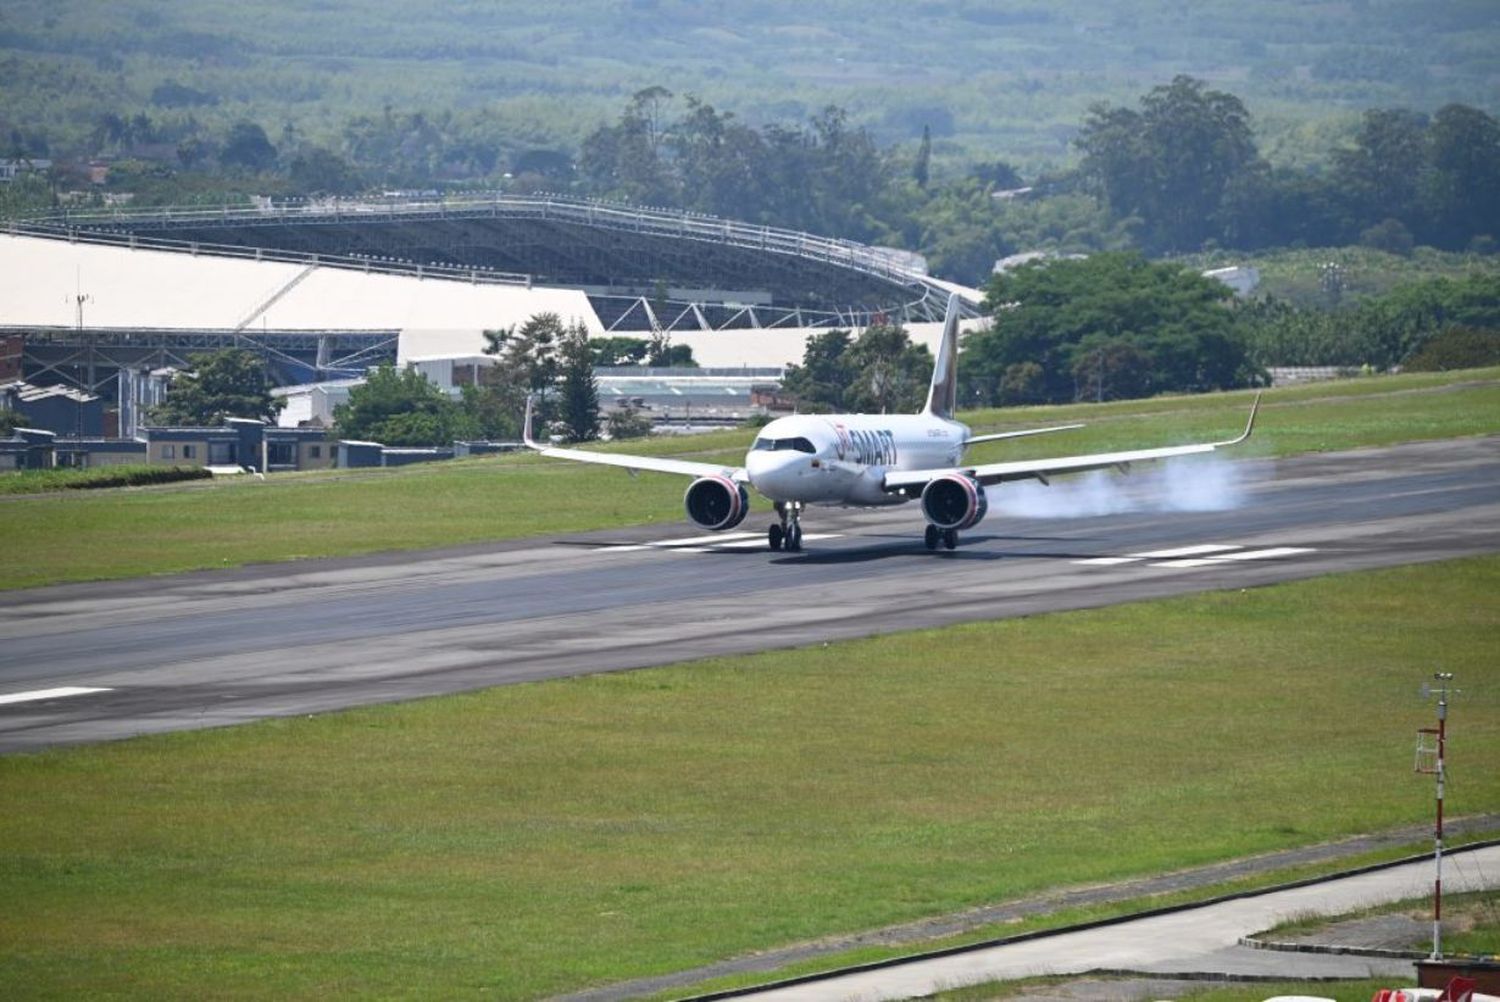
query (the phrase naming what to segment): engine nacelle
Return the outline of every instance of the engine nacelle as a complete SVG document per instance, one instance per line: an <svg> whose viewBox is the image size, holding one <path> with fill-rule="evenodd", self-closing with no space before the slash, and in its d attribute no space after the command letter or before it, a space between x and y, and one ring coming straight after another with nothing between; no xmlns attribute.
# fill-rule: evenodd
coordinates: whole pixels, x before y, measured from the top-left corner
<svg viewBox="0 0 1500 1002"><path fill-rule="evenodd" d="M965 530L979 523L987 512L987 499L983 485L973 478L957 474L947 474L930 481L923 490L921 504L924 515L930 523L943 530Z"/></svg>
<svg viewBox="0 0 1500 1002"><path fill-rule="evenodd" d="M743 520L749 509L749 496L745 486L723 476L709 476L695 480L687 489L684 498L685 512L693 522L709 530L718 531L733 528Z"/></svg>

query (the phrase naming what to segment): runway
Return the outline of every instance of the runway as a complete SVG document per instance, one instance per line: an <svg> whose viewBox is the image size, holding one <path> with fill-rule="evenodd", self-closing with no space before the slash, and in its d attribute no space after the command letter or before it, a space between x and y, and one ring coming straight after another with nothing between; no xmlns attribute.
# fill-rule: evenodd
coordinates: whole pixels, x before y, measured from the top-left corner
<svg viewBox="0 0 1500 1002"><path fill-rule="evenodd" d="M1115 513L1073 518L1014 517L1007 499L1034 506L1033 494L995 490L989 516L952 552L926 552L916 505L876 512L808 510L804 553L771 553L761 539L768 516L756 511L738 532L709 539L686 522L444 550L305 562L0 594L0 753L296 714L967 621L1028 615L1500 551L1500 436L1235 464L1241 503L1225 511L1162 510L1161 490L1149 477Z"/></svg>

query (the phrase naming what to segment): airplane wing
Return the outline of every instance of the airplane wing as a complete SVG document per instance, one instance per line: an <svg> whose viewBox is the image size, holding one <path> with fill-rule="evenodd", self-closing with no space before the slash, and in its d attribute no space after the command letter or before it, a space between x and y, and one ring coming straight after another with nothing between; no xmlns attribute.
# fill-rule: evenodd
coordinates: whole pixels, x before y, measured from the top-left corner
<svg viewBox="0 0 1500 1002"><path fill-rule="evenodd" d="M1068 430L1073 430L1085 427L1084 423L1075 423L1066 425L973 436L964 441L964 446L986 442L1003 440L1030 436Z"/></svg>
<svg viewBox="0 0 1500 1002"><path fill-rule="evenodd" d="M1044 482L1051 476L1112 467L1126 469L1131 463L1209 452L1246 441L1251 434L1261 398L1257 393L1244 433L1234 438L1224 441L1034 460L1027 460L928 470L892 471L885 476L884 485L889 492L923 487L938 476L958 474L970 476L985 485L1025 479L1038 479Z"/></svg>
<svg viewBox="0 0 1500 1002"><path fill-rule="evenodd" d="M523 442L528 448L549 457L623 468L629 470L667 473L695 477L722 476L738 482L748 482L744 469L725 465L655 457L638 456L554 447L537 443L532 436L532 400L528 397L523 430Z"/></svg>

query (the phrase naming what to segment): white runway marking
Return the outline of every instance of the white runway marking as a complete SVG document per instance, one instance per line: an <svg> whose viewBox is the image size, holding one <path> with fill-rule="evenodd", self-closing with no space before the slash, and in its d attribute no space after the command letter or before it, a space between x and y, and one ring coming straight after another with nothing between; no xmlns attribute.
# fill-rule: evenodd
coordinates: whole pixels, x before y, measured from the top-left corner
<svg viewBox="0 0 1500 1002"><path fill-rule="evenodd" d="M0 694L0 704L10 704L80 695L101 692L113 691L108 688L70 687L60 687L49 689L7 694Z"/></svg>
<svg viewBox="0 0 1500 1002"><path fill-rule="evenodd" d="M1226 544L1200 544L1171 549L1130 554L1124 556L1091 558L1074 561L1075 564L1098 566L1112 566L1147 560L1155 560L1194 556L1223 551L1242 549L1242 546Z"/></svg>
<svg viewBox="0 0 1500 1002"><path fill-rule="evenodd" d="M1238 544L1201 544L1172 549L1133 554L1132 556L1142 559L1158 560L1202 555L1217 552L1244 549Z"/></svg>
<svg viewBox="0 0 1500 1002"><path fill-rule="evenodd" d="M720 533L683 539L663 540L646 543L621 546L605 546L598 549L614 552L632 552L646 550L701 546L705 544L733 542L761 538L761 534L752 532L739 532L737 533Z"/></svg>
<svg viewBox="0 0 1500 1002"><path fill-rule="evenodd" d="M1284 547L1255 550L1224 554L1206 558L1178 560L1154 563L1150 566L1176 568L1191 568L1215 565L1233 561L1272 559L1314 552L1312 548Z"/></svg>
<svg viewBox="0 0 1500 1002"><path fill-rule="evenodd" d="M1151 567L1177 569L1189 569L1220 565L1231 562L1281 558L1315 552L1313 548L1297 547L1277 547L1258 549L1248 549L1238 544L1202 544L1171 549L1130 554L1125 556L1089 558L1073 561L1076 565L1093 566L1115 566L1142 562Z"/></svg>

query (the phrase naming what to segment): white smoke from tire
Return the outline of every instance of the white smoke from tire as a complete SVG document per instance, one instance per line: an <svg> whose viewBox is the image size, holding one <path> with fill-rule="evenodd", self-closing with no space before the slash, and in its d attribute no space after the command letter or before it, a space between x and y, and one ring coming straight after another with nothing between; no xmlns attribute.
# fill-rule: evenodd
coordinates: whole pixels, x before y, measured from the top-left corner
<svg viewBox="0 0 1500 1002"><path fill-rule="evenodd" d="M1139 511L1224 511L1242 506L1245 500L1249 466L1219 457L1191 456L1138 466L1126 476L1114 471L1099 470L1079 475L1058 477L1048 486L1030 480L986 488L991 514L1017 518L1084 518Z"/></svg>

